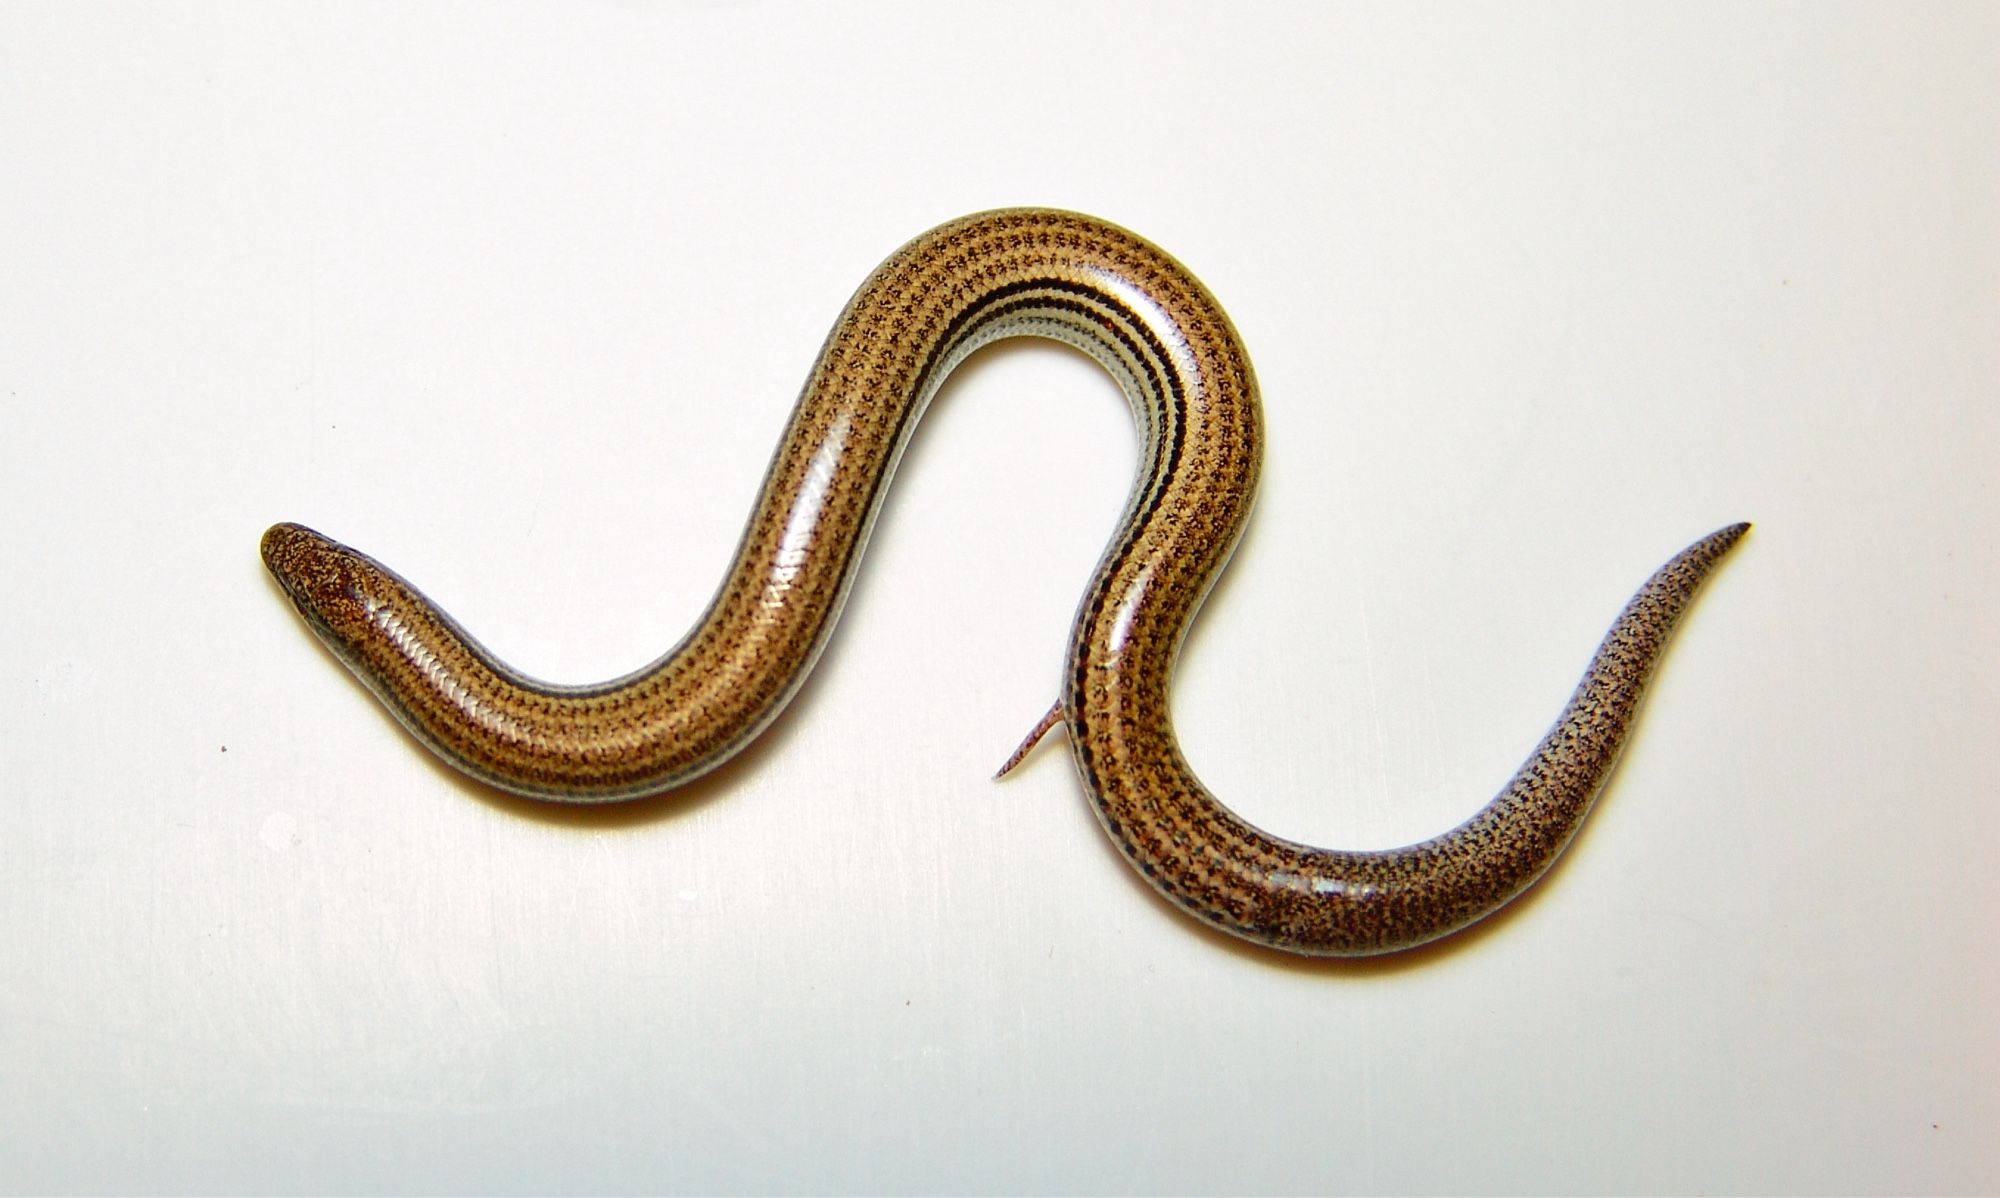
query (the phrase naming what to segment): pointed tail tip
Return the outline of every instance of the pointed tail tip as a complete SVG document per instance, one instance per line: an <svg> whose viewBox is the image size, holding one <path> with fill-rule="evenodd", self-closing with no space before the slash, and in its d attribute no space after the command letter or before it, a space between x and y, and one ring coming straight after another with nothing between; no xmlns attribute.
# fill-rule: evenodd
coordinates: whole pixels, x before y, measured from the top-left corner
<svg viewBox="0 0 2000 1198"><path fill-rule="evenodd" d="M1059 700L1028 734L993 776L993 780L998 781L1003 779L1025 760L1039 742L1055 727L1062 722L1062 706Z"/></svg>
<svg viewBox="0 0 2000 1198"><path fill-rule="evenodd" d="M1018 746L992 776L993 781L1002 781L1026 759L1040 739L1040 732L1032 733Z"/></svg>
<svg viewBox="0 0 2000 1198"><path fill-rule="evenodd" d="M1690 545L1683 551L1683 555L1702 556L1714 560L1727 553L1748 534L1752 527L1750 521L1739 521L1720 528L1704 536Z"/></svg>
<svg viewBox="0 0 2000 1198"><path fill-rule="evenodd" d="M1676 571L1692 571L1692 577L1696 580L1703 578L1724 558L1730 554L1753 526L1749 521L1740 521L1718 529L1689 545L1661 568L1660 577Z"/></svg>

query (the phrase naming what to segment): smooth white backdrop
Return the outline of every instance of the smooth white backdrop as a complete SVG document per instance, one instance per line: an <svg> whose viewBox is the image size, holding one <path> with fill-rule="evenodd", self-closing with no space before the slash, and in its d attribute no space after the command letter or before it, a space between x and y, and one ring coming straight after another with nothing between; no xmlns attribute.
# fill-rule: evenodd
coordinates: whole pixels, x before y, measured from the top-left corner
<svg viewBox="0 0 2000 1198"><path fill-rule="evenodd" d="M1987 5L1122 5L1070 2L997 5L732 3L0 5L0 779L0 1189L27 1191L1962 1191L2000 1188L1996 936L1996 396L2000 396L2000 21ZM1517 909L1446 946L1382 964L1302 965L1207 934L1150 895L1101 836L1058 745L1001 786L986 777L1050 701L1070 612L1131 479L1133 436L1116 390L1086 360L1052 346L988 351L946 390L912 447L837 640L790 715L739 762L682 796L611 812L551 810L494 796L429 763L303 630L256 560L265 524L302 520L392 563L522 669L571 682L629 671L677 639L719 580L773 442L826 327L867 270L909 236L956 213L1023 202L1087 209L1154 238L1203 276L1240 325L1266 391L1267 479L1250 535L1188 646L1175 706L1186 750L1216 791L1248 817L1298 840L1379 848L1441 832L1486 800L1543 730L1625 594L1682 544L1734 518L1758 522L1686 625L1610 793L1557 873Z"/></svg>

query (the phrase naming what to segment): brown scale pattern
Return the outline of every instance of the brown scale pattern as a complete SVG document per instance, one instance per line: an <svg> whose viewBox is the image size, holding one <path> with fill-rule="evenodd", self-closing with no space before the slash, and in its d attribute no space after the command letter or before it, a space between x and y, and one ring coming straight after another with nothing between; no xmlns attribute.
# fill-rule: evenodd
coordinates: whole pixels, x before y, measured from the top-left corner
<svg viewBox="0 0 2000 1198"><path fill-rule="evenodd" d="M527 679L496 660L411 586L371 559L298 525L278 524L263 537L264 560L313 630L421 742L467 774L513 793L568 802L607 802L666 791L721 764L777 716L811 667L837 618L897 459L931 395L956 363L978 345L1012 335L1050 336L1087 350L1121 381L1142 427L1142 464L1123 521L1099 565L1073 629L1060 705L1074 757L1106 831L1135 867L1174 902L1220 929L1306 955L1362 955L1412 946L1460 928L1511 899L1541 874L1568 843L1615 762L1647 680L1698 583L1748 526L1734 525L1695 544L1654 576L1621 615L1561 719L1505 791L1460 828L1423 843L1377 854L1321 850L1274 838L1238 818L1200 786L1172 734L1168 689L1182 637L1241 534L1258 481L1262 417L1251 364L1221 307L1182 265L1135 235L1085 215L1014 209L969 216L925 233L890 257L860 288L830 332L778 447L730 574L682 644L642 671L599 685L563 688Z"/></svg>

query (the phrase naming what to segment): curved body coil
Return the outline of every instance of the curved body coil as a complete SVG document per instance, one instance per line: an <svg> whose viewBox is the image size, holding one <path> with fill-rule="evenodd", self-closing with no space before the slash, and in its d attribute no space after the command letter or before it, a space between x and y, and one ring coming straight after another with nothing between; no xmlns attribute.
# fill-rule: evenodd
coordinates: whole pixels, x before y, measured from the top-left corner
<svg viewBox="0 0 2000 1198"><path fill-rule="evenodd" d="M1649 579L1620 616L1557 724L1499 797L1460 827L1426 842L1380 853L1325 850L1277 839L1234 815L1200 784L1175 742L1168 690L1182 637L1241 535L1259 479L1263 429L1253 369L1231 324L1209 292L1177 261L1132 233L1078 213L1014 209L967 217L926 232L893 255L862 285L832 329L782 437L730 572L696 627L668 654L633 675L593 686L556 686L528 679L497 660L412 587L375 561L295 524L276 525L263 537L263 559L314 631L422 743L468 775L512 793L565 802L611 802L665 791L722 764L781 712L828 640L903 447L942 380L977 347L1014 335L1052 338L1080 348L1110 371L1129 399L1142 435L1140 468L1122 519L1078 608L1053 723L1059 721L1103 826L1133 866L1171 900L1215 927L1270 946L1310 955L1363 955L1410 947L1456 930L1503 904L1535 880L1569 842L1610 772L1668 637L1703 577L1748 527L1734 524L1694 544Z"/></svg>

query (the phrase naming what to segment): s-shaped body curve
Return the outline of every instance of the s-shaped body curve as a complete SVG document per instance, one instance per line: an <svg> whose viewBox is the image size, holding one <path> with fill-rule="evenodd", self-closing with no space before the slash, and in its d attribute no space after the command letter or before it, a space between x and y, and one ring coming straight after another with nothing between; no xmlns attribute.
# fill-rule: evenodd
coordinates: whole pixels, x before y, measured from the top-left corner
<svg viewBox="0 0 2000 1198"><path fill-rule="evenodd" d="M630 799L671 789L720 765L764 729L795 693L825 644L845 599L890 478L917 421L949 372L978 347L1013 336L1049 337L1080 348L1108 369L1128 397L1141 433L1140 469L1120 522L1078 607L1055 713L1102 825L1128 861L1167 898L1211 925L1258 943L1309 956L1360 956L1408 948L1456 931L1502 906L1538 878L1569 843L1610 774L1668 639L1704 578L1749 527L1736 523L1696 542L1655 573L1622 611L1557 722L1502 793L1458 828L1421 843L1376 853L1321 849L1276 838L1239 818L1204 788L1177 746L1168 693L1182 637L1241 536L1260 475L1263 429L1257 385L1242 343L1218 303L1184 266L1135 234L1083 214L1022 208L965 216L919 236L885 261L858 290L829 334L784 432L730 571L705 613L678 646L641 671L599 685L561 686L535 681L502 664L410 585L372 559L296 524L277 524L263 536L263 559L312 629L417 739L466 775L515 794L579 804Z"/></svg>

